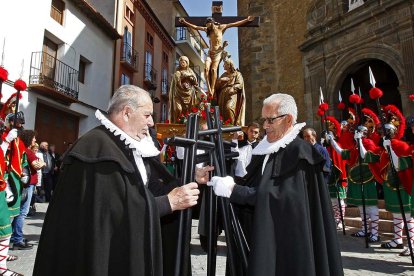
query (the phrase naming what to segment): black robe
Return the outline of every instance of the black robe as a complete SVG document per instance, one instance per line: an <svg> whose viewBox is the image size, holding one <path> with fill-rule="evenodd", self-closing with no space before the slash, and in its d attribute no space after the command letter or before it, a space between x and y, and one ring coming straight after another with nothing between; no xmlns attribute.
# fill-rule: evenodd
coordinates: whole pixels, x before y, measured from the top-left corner
<svg viewBox="0 0 414 276"><path fill-rule="evenodd" d="M256 276L277 275L287 275L328 276L343 275L343 271L340 252L329 195L323 179L322 171L324 160L314 147L300 138L296 139L276 153L271 154L266 164L264 172L261 177L263 158L254 158L248 169L248 175L253 169L255 177L250 179L256 183L245 186L236 185L230 199L233 203L255 205L251 237L251 251L249 257L248 275ZM258 177L256 171L260 172Z"/></svg>
<svg viewBox="0 0 414 276"><path fill-rule="evenodd" d="M144 184L136 166L132 152L127 146L104 127L100 126L90 131L77 141L64 159L60 176L57 186L47 212L40 239L33 274L41 276L52 275L86 275L90 276L117 275L162 275L162 261L160 228L159 199L165 203L165 198L155 198Z"/></svg>

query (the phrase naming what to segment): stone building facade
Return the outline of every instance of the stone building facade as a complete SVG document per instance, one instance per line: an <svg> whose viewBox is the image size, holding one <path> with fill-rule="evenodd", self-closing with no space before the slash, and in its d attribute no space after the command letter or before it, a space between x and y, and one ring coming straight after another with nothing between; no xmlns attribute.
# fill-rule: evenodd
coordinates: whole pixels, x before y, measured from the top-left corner
<svg viewBox="0 0 414 276"><path fill-rule="evenodd" d="M340 90L344 102L348 107L348 98L351 93L350 85L352 77L358 92L360 90L366 106L376 110L376 103L368 97L371 86L369 80L369 68L370 66L376 79L377 86L383 90L384 95L381 99L381 104L394 104L400 108L405 115L413 114L414 104L408 100L408 96L414 89L414 36L413 21L414 1L410 0L354 1L334 0L336 1L317 1L312 5L307 14L307 29L306 38L299 48L303 51L305 91L304 97L306 105L306 121L318 125L319 119L315 115L319 102L319 86L323 89L327 101L330 105L330 114L334 114L339 118L339 112L336 107ZM355 4L350 2L360 2Z"/></svg>
<svg viewBox="0 0 414 276"><path fill-rule="evenodd" d="M239 67L245 80L246 98L246 124L261 117L262 102L265 97L277 91L282 91L292 94L298 103L300 120L304 119L304 83L302 55L299 46L304 40L306 29L306 16L308 7L312 1L308 0L301 0L298 6L298 1L284 0L238 0L238 16L260 16L260 26L256 28L239 28Z"/></svg>

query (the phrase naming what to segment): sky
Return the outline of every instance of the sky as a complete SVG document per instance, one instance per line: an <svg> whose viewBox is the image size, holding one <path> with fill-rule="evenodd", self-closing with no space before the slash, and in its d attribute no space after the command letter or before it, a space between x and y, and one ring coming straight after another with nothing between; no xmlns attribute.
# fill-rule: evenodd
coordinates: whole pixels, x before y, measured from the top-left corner
<svg viewBox="0 0 414 276"><path fill-rule="evenodd" d="M179 0L185 8L189 16L211 16L211 12L212 0ZM230 54L232 59L237 68L239 67L238 48L238 39L237 28L231 28L225 31L223 41L226 40L229 42L229 46L225 47ZM237 0L223 0L223 16L237 16ZM205 32L200 32L203 34ZM207 42L208 41L204 35Z"/></svg>

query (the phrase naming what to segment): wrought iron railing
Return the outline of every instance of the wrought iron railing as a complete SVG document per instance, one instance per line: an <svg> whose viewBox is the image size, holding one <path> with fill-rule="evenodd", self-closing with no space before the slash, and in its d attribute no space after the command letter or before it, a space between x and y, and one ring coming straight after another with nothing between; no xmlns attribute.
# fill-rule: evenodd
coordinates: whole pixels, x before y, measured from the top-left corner
<svg viewBox="0 0 414 276"><path fill-rule="evenodd" d="M122 46L121 57L121 61L128 63L133 69L137 70L138 68L138 53L132 46L127 43L124 42Z"/></svg>
<svg viewBox="0 0 414 276"><path fill-rule="evenodd" d="M52 89L57 92L73 98L78 99L79 90L79 86L78 77L79 72L73 68L45 52L32 52L30 69L29 84L38 85L43 85Z"/></svg>
<svg viewBox="0 0 414 276"><path fill-rule="evenodd" d="M153 84L156 84L157 76L157 71L153 68L151 64L147 63L145 63L144 66L144 81L149 82Z"/></svg>

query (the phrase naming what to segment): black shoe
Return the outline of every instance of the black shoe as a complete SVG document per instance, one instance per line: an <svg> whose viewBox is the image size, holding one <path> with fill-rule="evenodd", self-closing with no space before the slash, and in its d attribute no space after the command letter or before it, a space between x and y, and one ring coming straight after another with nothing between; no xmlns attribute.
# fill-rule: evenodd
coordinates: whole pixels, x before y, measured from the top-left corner
<svg viewBox="0 0 414 276"><path fill-rule="evenodd" d="M351 234L351 236L356 237L364 237L366 236L364 231L361 230L355 233ZM372 233L368 232L368 236L372 235L370 234Z"/></svg>
<svg viewBox="0 0 414 276"><path fill-rule="evenodd" d="M380 242L380 237L377 235L370 234L369 239L368 237L368 241L369 243Z"/></svg>
<svg viewBox="0 0 414 276"><path fill-rule="evenodd" d="M410 256L410 252L408 248L404 249L400 254L399 252L399 256Z"/></svg>
<svg viewBox="0 0 414 276"><path fill-rule="evenodd" d="M13 243L13 246L10 246L9 250L28 250L33 248L33 245L26 242L21 242L19 243Z"/></svg>

